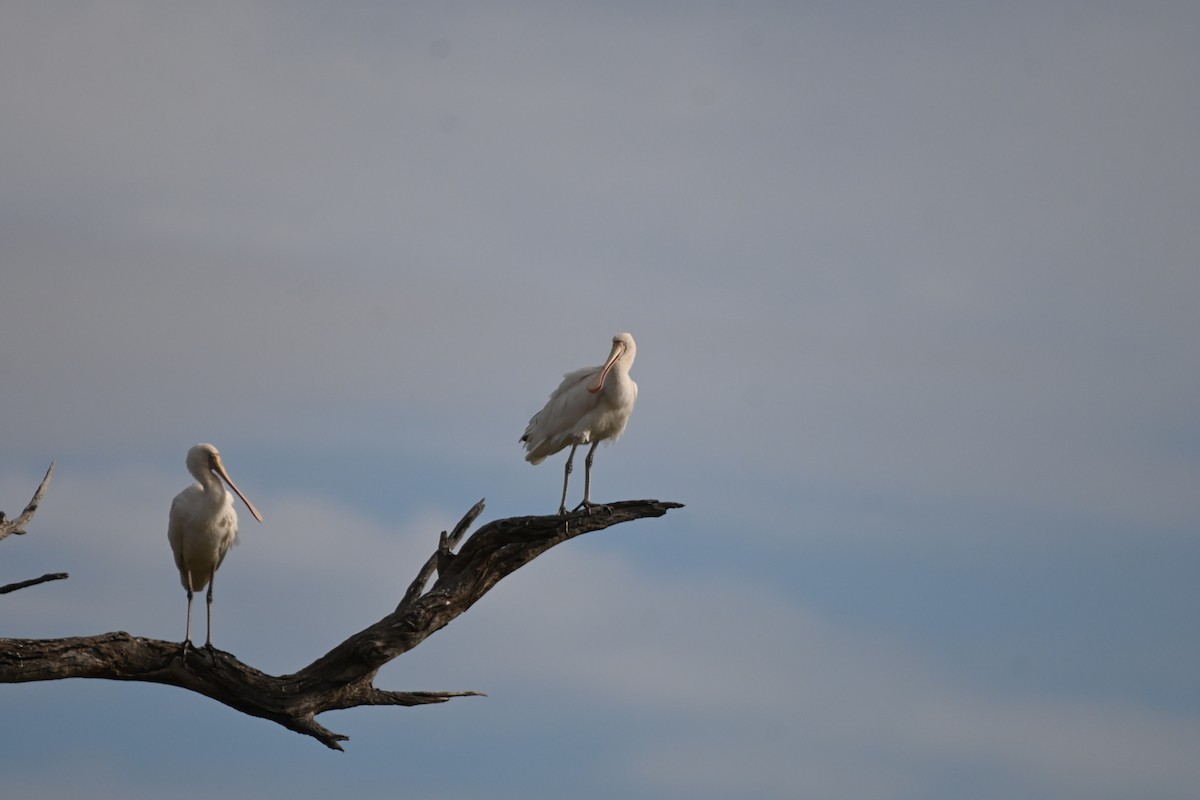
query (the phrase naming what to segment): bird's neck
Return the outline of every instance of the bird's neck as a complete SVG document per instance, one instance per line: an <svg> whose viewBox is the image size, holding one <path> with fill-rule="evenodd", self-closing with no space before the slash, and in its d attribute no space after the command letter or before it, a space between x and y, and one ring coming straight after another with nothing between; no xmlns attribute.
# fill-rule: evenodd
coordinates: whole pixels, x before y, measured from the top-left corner
<svg viewBox="0 0 1200 800"><path fill-rule="evenodd" d="M220 497L226 494L225 487L221 479L210 471L205 470L198 477L202 489L207 493Z"/></svg>

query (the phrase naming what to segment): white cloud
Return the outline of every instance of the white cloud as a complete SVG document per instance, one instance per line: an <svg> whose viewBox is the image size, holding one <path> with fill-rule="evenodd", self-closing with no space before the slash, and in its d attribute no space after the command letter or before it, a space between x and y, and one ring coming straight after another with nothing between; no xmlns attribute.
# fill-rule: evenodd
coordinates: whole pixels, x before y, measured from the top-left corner
<svg viewBox="0 0 1200 800"><path fill-rule="evenodd" d="M626 733L625 770L629 784L703 796L784 796L799 790L817 797L892 797L905 791L932 791L928 770L978 770L996 777L994 796L1045 792L1064 797L1186 796L1200 774L1191 756L1200 731L1194 720L1114 703L1058 700L997 690L968 675L957 674L904 641L864 634L816 615L763 587L722 579L662 578L616 558L569 544L510 577L463 620L441 635L435 672L447 665L454 677L497 694L534 692L551 702L558 696L586 719L588 708L604 708L641 734ZM412 671L399 663L385 671L385 682Z"/></svg>
<svg viewBox="0 0 1200 800"><path fill-rule="evenodd" d="M634 730L610 767L633 786L704 795L782 796L800 786L819 796L892 797L898 785L928 789L929 770L979 769L997 776L996 789L1081 797L1128 796L1131 792L1183 797L1199 776L1190 754L1200 731L1190 719L1102 701L1058 699L1001 692L948 668L910 643L859 632L813 613L768 587L720 576L658 576L620 556L607 555L602 532L558 548L511 576L461 619L382 671L378 684L389 688L482 689L503 701L533 695L532 719L553 717L559 702L586 719L591 708ZM438 531L452 526L459 515L435 508L411 514L394 527L337 501L269 492L254 496L268 522L247 527L219 576L216 609L217 644L271 672L293 670L390 610L432 548ZM15 635L47 636L120 629L172 639L184 605L163 533L166 506L180 478L121 468L95 477L60 475L31 535L73 574L69 582L14 594ZM23 475L3 481L3 496L27 492ZM668 519L634 523L646 533Z"/></svg>

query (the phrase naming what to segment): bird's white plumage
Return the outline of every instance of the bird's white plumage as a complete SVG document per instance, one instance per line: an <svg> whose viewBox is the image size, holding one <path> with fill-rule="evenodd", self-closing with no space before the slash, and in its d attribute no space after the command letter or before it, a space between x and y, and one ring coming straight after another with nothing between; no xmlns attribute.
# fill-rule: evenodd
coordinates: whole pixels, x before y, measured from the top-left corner
<svg viewBox="0 0 1200 800"><path fill-rule="evenodd" d="M636 345L631 334L622 332L614 337L609 357L603 365L584 368L567 373L557 389L552 392L545 406L530 421L521 439L526 449L526 460L535 464L569 446L573 449L565 467L563 501L559 513L565 512L565 496L575 447L590 443L594 446L587 456L584 504L590 504L590 467L595 445L604 440L615 440L624 432L637 398L637 385L628 374L636 356Z"/></svg>
<svg viewBox="0 0 1200 800"><path fill-rule="evenodd" d="M189 449L186 462L188 470L197 481L173 498L169 514L168 537L183 588L188 592L188 616L185 643L190 641L192 593L208 587L208 641L211 645L212 578L238 537L237 515L233 505L233 495L226 490L225 483L242 500L255 518L261 522L263 517L231 480L215 447L210 444L199 444Z"/></svg>

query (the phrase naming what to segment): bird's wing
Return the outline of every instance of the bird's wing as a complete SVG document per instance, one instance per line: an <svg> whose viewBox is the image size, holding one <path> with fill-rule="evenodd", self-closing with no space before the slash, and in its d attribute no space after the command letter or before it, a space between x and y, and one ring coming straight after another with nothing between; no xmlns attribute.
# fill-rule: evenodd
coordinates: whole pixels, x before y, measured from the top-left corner
<svg viewBox="0 0 1200 800"><path fill-rule="evenodd" d="M240 539L239 527L237 515L231 497L230 502L225 511L227 513L229 521L229 531L230 535L227 538L227 543L223 543L222 550L222 559L227 551L233 546L239 543Z"/></svg>
<svg viewBox="0 0 1200 800"><path fill-rule="evenodd" d="M183 561L182 538L183 540L184 523L181 512L181 505L183 493L174 498L171 505L168 528L168 539L178 569L182 572L185 568Z"/></svg>
<svg viewBox="0 0 1200 800"><path fill-rule="evenodd" d="M566 446L570 441L569 434L575 425L598 401L597 396L587 392L587 386L599 372L600 368L594 366L579 369L565 374L561 383L551 394L546 404L530 421L521 440L531 454L539 452L538 460Z"/></svg>
<svg viewBox="0 0 1200 800"><path fill-rule="evenodd" d="M570 393L571 389L578 384L583 386L586 391L586 384L601 371L601 366L590 366L571 371L565 374L561 383L551 394L547 405L553 402L556 397Z"/></svg>

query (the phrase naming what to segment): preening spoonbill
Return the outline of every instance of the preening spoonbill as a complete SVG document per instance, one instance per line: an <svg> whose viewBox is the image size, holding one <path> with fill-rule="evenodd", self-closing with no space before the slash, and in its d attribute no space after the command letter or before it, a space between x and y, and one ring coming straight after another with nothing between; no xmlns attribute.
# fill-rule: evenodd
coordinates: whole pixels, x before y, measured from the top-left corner
<svg viewBox="0 0 1200 800"><path fill-rule="evenodd" d="M206 647L211 648L213 587L213 580L228 551L237 542L238 526L232 498L222 481L241 499L255 519L262 523L262 516L233 482L225 468L218 450L212 444L197 444L189 449L186 459L187 470L198 481L176 495L170 508L168 538L188 601L184 656L191 643L191 619L193 593L207 587L207 630Z"/></svg>
<svg viewBox="0 0 1200 800"><path fill-rule="evenodd" d="M562 497L559 514L565 514L568 485L576 448L581 444L591 443L585 462L585 488L583 501L576 509L594 505L590 500L590 476L595 448L601 440L618 438L625 429L637 397L637 385L628 374L636 355L636 345L630 333L620 333L613 337L611 351L604 365L584 368L567 373L559 386L550 396L544 408L531 419L520 440L527 451L526 460L534 464L570 445L571 449L565 465Z"/></svg>

